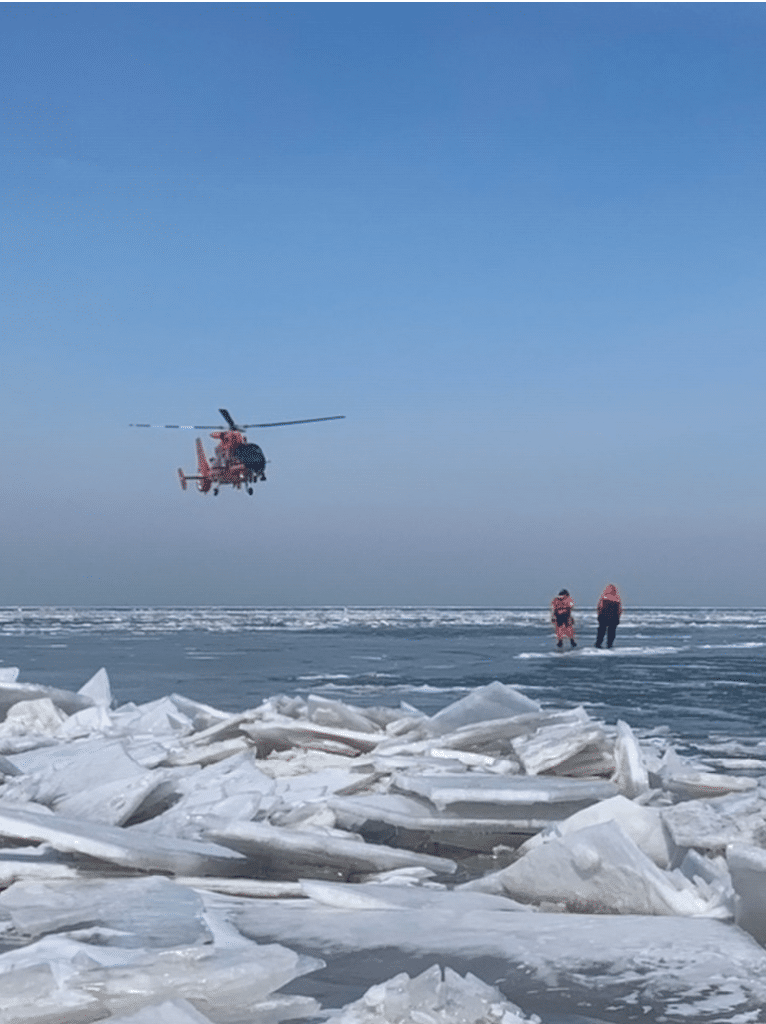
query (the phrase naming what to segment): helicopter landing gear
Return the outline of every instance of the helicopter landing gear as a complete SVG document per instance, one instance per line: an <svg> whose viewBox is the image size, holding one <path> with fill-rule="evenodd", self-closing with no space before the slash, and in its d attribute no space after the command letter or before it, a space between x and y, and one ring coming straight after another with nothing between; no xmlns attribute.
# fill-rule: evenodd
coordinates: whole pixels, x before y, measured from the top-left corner
<svg viewBox="0 0 766 1024"><path fill-rule="evenodd" d="M265 482L266 481L266 477L264 473L261 473L260 478L260 480Z"/></svg>
<svg viewBox="0 0 766 1024"><path fill-rule="evenodd" d="M247 489L247 493L252 496L254 492L252 486L249 486Z"/></svg>
<svg viewBox="0 0 766 1024"><path fill-rule="evenodd" d="M219 490L218 488L214 488L213 490L213 494L214 496L218 496L219 492Z"/></svg>

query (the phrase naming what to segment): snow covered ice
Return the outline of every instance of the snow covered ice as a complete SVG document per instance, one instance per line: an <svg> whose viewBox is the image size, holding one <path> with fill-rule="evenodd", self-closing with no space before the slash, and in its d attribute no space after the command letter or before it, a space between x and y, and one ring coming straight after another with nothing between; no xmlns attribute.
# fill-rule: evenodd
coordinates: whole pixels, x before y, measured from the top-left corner
<svg viewBox="0 0 766 1024"><path fill-rule="evenodd" d="M766 778L717 773L665 745L639 741L626 721L611 728L581 708L548 710L511 686L493 681L430 716L409 706L364 708L324 697L273 696L251 709L227 713L175 693L149 703L114 706L104 669L76 693L19 681L17 670L1 669L0 691L0 1024L81 1024L102 1019L130 1024L275 1024L287 1020L358 1024L562 1024L567 1021L758 1024L766 1021Z"/></svg>

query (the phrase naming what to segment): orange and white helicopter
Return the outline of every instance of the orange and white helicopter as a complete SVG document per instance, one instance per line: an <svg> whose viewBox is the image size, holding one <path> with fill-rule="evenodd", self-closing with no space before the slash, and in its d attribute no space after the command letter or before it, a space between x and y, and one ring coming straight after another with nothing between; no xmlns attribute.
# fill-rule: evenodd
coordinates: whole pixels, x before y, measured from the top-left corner
<svg viewBox="0 0 766 1024"><path fill-rule="evenodd" d="M186 490L188 481L196 480L199 492L206 493L212 490L213 495L218 495L220 486L229 485L239 489L244 485L249 495L253 494L253 483L266 480L265 471L266 460L262 450L257 444L248 443L244 430L252 428L261 428L326 421L345 418L345 416L332 416L268 423L237 425L226 409L220 408L219 412L229 427L196 425L188 426L173 424L160 425L143 423L131 424L132 427L162 427L170 429L212 430L211 437L218 441L212 458L209 462L200 439L196 439L198 471L195 475L186 475L179 467L178 472L182 489Z"/></svg>

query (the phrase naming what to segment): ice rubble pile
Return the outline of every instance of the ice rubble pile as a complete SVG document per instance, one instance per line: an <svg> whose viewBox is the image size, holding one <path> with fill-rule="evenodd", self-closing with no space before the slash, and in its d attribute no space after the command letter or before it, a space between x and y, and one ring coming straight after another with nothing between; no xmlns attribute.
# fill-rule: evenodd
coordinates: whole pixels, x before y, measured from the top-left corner
<svg viewBox="0 0 766 1024"><path fill-rule="evenodd" d="M422 955L504 956L550 971L535 942L549 928L548 948L565 958L573 940L555 945L562 911L584 915L642 915L643 949L668 946L669 927L647 919L702 918L698 954L708 987L724 932L742 969L735 1009L766 999L758 987L766 956L736 925L766 944L766 792L761 780L709 773L655 740L641 744L623 721L614 730L592 719L583 709L547 711L510 686L492 682L430 717L412 708L361 708L315 696L271 698L255 709L232 715L177 695L113 708L108 678L103 668L77 694L18 681L18 670L0 669L0 943L0 1024L76 1024L103 1019L170 1024L205 1021L270 1024L321 1012L313 997L278 994L284 984L322 967L323 961L282 946L283 936L303 950L397 946ZM475 1020L511 1023L531 1019L478 979L434 970L413 979L400 974L331 1017L334 1024ZM603 943L580 955L599 965L614 953L615 929L603 928ZM666 950L648 972L655 977Z"/></svg>

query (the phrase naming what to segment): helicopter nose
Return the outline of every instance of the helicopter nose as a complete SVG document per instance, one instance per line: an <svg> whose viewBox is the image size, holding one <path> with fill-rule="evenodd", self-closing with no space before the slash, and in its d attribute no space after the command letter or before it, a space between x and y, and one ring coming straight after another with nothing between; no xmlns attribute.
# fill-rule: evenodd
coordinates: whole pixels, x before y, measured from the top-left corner
<svg viewBox="0 0 766 1024"><path fill-rule="evenodd" d="M245 443L236 446L233 452L234 458L241 463L249 470L255 474L260 474L264 471L266 462L263 452L258 445L250 443Z"/></svg>

